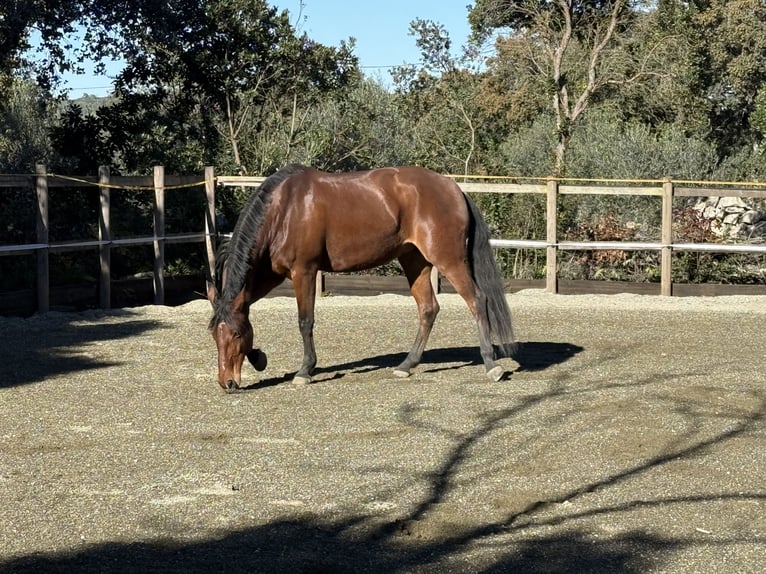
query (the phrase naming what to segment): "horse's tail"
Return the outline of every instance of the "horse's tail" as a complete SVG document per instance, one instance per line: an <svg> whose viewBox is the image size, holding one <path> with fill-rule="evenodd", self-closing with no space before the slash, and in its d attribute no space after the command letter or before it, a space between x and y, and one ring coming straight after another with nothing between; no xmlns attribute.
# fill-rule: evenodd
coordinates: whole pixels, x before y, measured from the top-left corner
<svg viewBox="0 0 766 574"><path fill-rule="evenodd" d="M473 277L478 289L486 297L478 299L486 301L485 305L478 307L476 312L484 315L484 319L489 326L491 339L497 350L502 356L509 357L513 356L516 350L510 311L505 297L503 281L496 265L492 249L490 245L490 233L487 225L478 207L469 196L465 194L465 199L469 209L470 221L468 240L468 248Z"/></svg>

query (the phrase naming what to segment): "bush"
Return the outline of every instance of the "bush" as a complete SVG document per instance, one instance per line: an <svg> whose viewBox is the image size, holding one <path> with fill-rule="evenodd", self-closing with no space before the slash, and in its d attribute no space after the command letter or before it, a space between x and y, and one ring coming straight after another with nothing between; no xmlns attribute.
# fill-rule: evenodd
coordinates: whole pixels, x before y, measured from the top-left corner
<svg viewBox="0 0 766 574"><path fill-rule="evenodd" d="M698 138L687 136L680 127L669 125L657 133L641 123L611 120L604 112L593 115L574 132L567 160L567 174L573 177L629 179L661 179L667 177L675 179L704 179L710 177L718 161L715 149L712 145Z"/></svg>

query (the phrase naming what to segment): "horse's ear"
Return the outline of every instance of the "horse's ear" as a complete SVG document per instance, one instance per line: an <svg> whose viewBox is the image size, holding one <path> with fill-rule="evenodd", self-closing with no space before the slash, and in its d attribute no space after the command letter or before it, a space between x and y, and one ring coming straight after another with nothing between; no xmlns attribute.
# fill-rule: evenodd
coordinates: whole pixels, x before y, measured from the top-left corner
<svg viewBox="0 0 766 574"><path fill-rule="evenodd" d="M263 371L267 366L268 362L267 357L265 353L259 349L253 349L246 355L248 360L254 368L258 371Z"/></svg>
<svg viewBox="0 0 766 574"><path fill-rule="evenodd" d="M210 303L214 305L217 300L219 296L219 292L214 283L207 281L206 285L207 287L207 297Z"/></svg>
<svg viewBox="0 0 766 574"><path fill-rule="evenodd" d="M244 290L239 292L232 302L232 309L243 313L248 313L249 304L246 299Z"/></svg>
<svg viewBox="0 0 766 574"><path fill-rule="evenodd" d="M211 304L215 306L215 303L219 297L219 294L215 280L212 270L206 267L205 269L206 291L207 297Z"/></svg>

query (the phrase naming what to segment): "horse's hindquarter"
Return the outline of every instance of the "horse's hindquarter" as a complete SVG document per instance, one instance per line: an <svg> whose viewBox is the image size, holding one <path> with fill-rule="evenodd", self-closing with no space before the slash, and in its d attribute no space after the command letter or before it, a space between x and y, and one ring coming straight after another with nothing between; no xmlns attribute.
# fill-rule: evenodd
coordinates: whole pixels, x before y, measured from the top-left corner
<svg viewBox="0 0 766 574"><path fill-rule="evenodd" d="M332 188L336 196L331 198L332 203L340 205L341 209L329 210L326 241L327 252L332 270L350 270L375 266L399 256L410 245L414 245L428 257L434 243L456 240L456 245L462 245L468 218L462 192L449 180L431 171L422 168L404 167L380 169L341 177Z"/></svg>
<svg viewBox="0 0 766 574"><path fill-rule="evenodd" d="M394 259L403 252L408 244L414 245L426 254L433 242L456 241L456 245L463 245L468 216L462 193L453 182L431 171L420 168L386 168L371 171L342 174L330 174L311 170L299 181L291 181L289 208L294 213L284 219L287 244L293 244L292 257L297 264L315 261L318 267L330 271L349 271L373 267Z"/></svg>

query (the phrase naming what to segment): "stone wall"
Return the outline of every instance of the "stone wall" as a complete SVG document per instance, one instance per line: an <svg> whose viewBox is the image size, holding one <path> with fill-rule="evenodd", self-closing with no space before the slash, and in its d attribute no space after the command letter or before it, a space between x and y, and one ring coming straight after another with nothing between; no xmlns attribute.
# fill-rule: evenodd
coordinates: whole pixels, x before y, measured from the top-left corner
<svg viewBox="0 0 766 574"><path fill-rule="evenodd" d="M718 237L731 239L738 238L753 238L766 236L766 212L751 205L741 198L737 197L710 197L700 202L693 208L700 213L703 218L711 222L711 229Z"/></svg>

